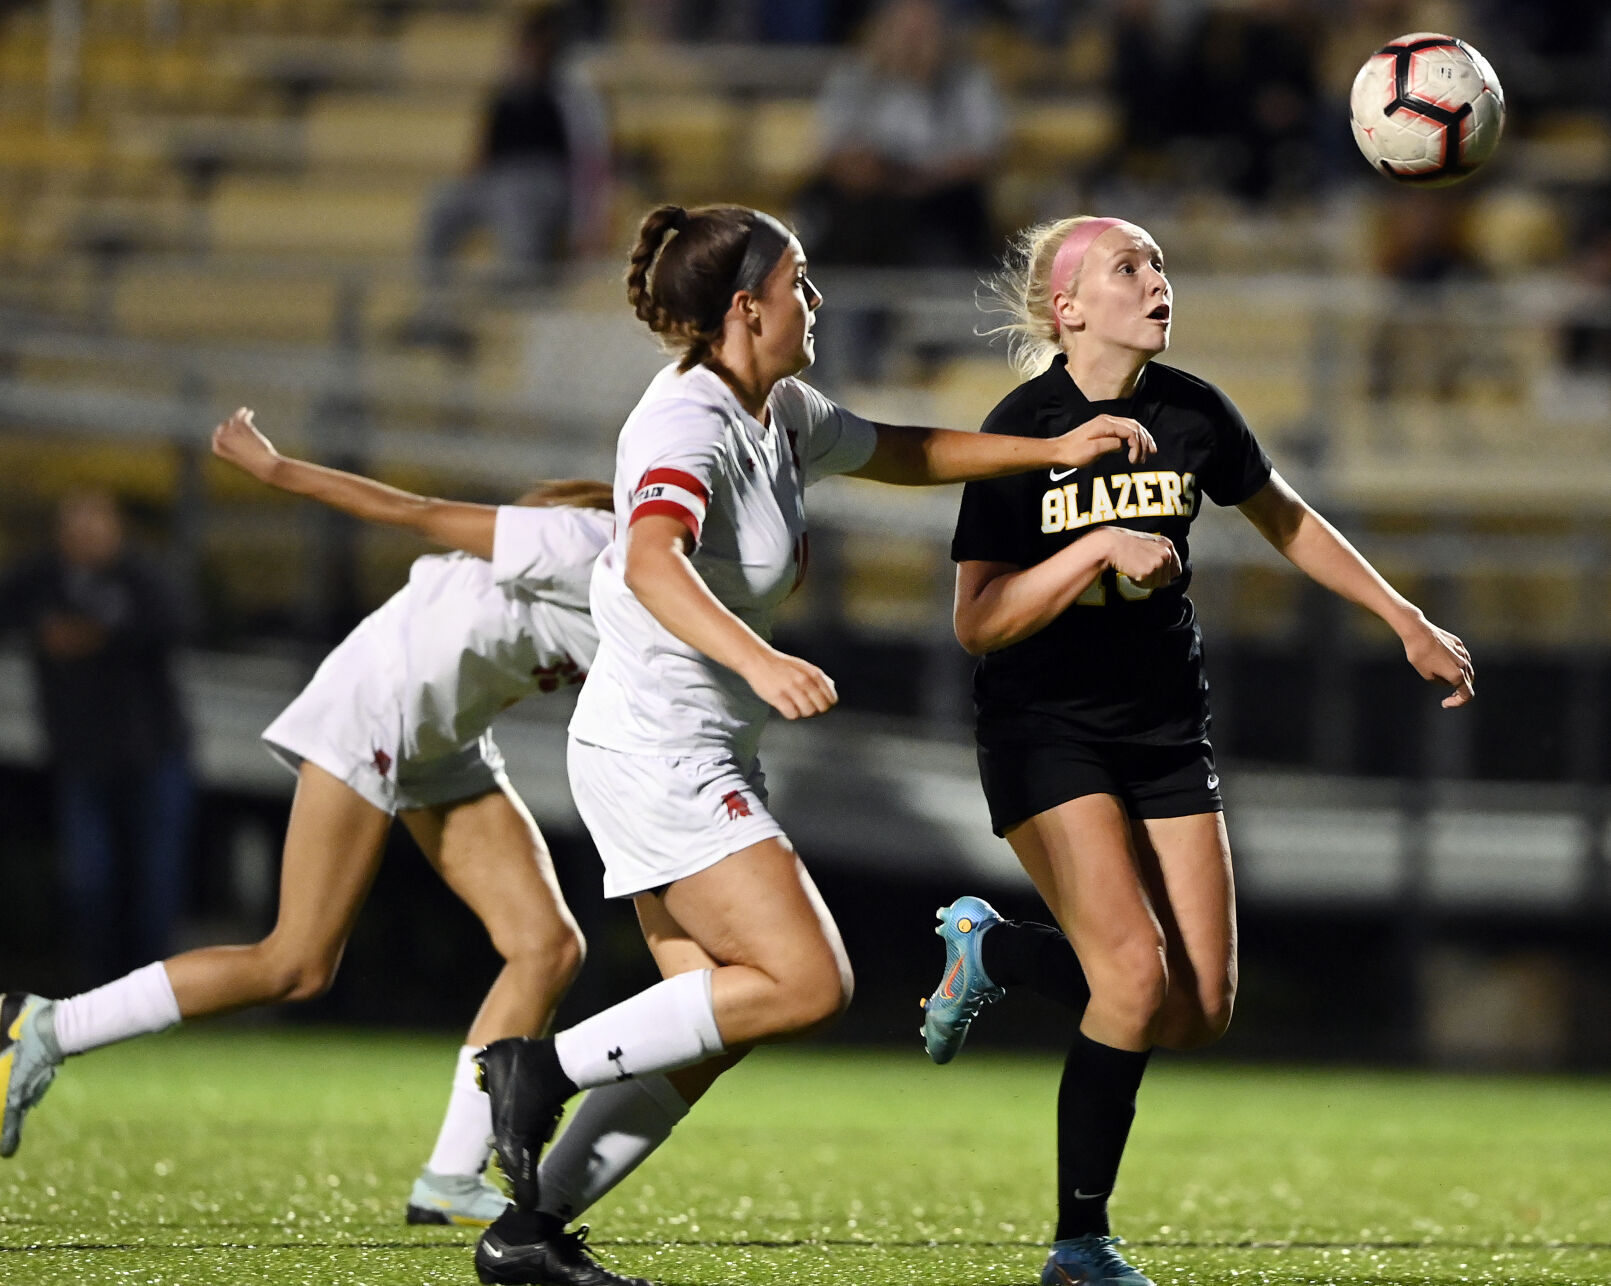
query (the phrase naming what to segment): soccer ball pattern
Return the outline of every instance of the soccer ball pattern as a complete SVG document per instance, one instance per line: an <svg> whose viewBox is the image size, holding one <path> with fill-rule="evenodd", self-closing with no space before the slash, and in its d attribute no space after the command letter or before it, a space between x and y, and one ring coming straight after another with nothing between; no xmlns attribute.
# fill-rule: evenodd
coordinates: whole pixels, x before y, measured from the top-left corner
<svg viewBox="0 0 1611 1286"><path fill-rule="evenodd" d="M1504 93L1492 68L1478 51L1459 39L1436 33L1413 33L1396 39L1373 54L1357 73L1350 95L1351 126L1357 146L1374 167L1394 180L1425 186L1443 186L1466 178L1488 159L1500 139L1505 117Z"/></svg>

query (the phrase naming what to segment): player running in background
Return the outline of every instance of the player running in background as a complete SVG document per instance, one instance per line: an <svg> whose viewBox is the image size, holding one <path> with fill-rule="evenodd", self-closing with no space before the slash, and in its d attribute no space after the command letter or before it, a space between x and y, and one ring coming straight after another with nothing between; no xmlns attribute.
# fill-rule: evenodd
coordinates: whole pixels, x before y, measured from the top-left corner
<svg viewBox="0 0 1611 1286"><path fill-rule="evenodd" d="M1058 1100L1058 1225L1042 1284L1149 1283L1114 1251L1107 1212L1150 1048L1195 1049L1219 1039L1230 1021L1238 973L1232 868L1212 747L1200 635L1190 598L1189 528L1203 498L1238 507L1273 546L1318 583L1379 616L1401 637L1408 660L1423 678L1455 687L1443 706L1460 707L1473 697L1474 668L1460 639L1430 623L1276 473L1237 409L1213 384L1151 360L1168 346L1172 298L1160 248L1142 228L1115 218L1074 218L1032 228L1021 239L1022 264L1000 280L1015 364L1027 379L987 417L983 433L1054 436L1098 413L1132 417L1150 429L1158 449L1141 471L1119 458L967 485L954 535L956 636L979 661L975 677L977 756L994 832L1007 840L1061 928L1005 922L982 900L967 896L940 912L946 972L926 1007L923 1036L937 1064L954 1057L981 1005L1020 983L1060 999L1082 1016L1065 1064Z"/></svg>
<svg viewBox="0 0 1611 1286"><path fill-rule="evenodd" d="M595 570L591 600L601 649L572 721L568 760L573 796L604 861L607 894L634 898L643 930L665 981L548 1039L497 1041L480 1056L492 1101L495 1142L517 1203L481 1237L475 1260L482 1282L550 1282L546 1244L568 1213L552 1202L548 1165L536 1164L567 1100L580 1089L651 1082L657 1072L697 1064L706 1081L754 1042L799 1035L835 1017L850 1000L852 974L838 932L802 862L769 810L757 743L770 709L792 720L822 714L838 699L828 674L768 643L775 613L803 576L808 552L804 486L835 473L907 485L944 483L1032 469L1084 467L1120 449L1135 466L1153 451L1150 437L1134 421L1100 414L1058 438L1021 438L873 424L844 410L794 377L813 360L812 317L820 302L798 241L772 217L746 208L661 206L644 219L628 272L628 295L638 316L679 355L656 377L621 431L616 460L617 534ZM600 1128L585 1103L557 1147L583 1151Z"/></svg>
<svg viewBox="0 0 1611 1286"><path fill-rule="evenodd" d="M546 483L510 507L429 499L277 453L244 409L214 430L213 452L270 486L313 498L365 520L407 528L458 552L416 559L407 585L358 626L325 660L306 688L262 735L298 778L284 843L279 914L272 933L254 945L206 947L146 966L105 986L61 1001L11 992L0 1010L0 1075L6 1090L0 1156L16 1152L25 1114L40 1100L64 1057L197 1018L272 1003L313 999L329 988L362 903L377 873L393 816L399 817L448 886L481 920L504 962L461 1048L439 1140L408 1198L408 1221L487 1225L505 1206L505 1197L484 1179L491 1119L470 1060L475 1050L498 1037L542 1032L581 965L584 943L559 889L545 841L509 782L488 729L495 716L516 700L581 682L598 648L587 599L592 565L614 531L609 490L600 482ZM582 1247L566 1242L559 1249L580 1262Z"/></svg>

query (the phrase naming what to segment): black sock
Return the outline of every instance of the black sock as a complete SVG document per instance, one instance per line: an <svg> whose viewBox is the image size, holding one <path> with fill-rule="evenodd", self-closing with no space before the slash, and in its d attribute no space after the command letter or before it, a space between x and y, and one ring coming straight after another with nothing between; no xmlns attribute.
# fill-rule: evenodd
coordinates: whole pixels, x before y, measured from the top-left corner
<svg viewBox="0 0 1611 1286"><path fill-rule="evenodd" d="M536 1215L536 1226L540 1239L547 1240L552 1238L564 1230L566 1221L560 1217L539 1211Z"/></svg>
<svg viewBox="0 0 1611 1286"><path fill-rule="evenodd" d="M551 1224L552 1217L533 1211L525 1211L511 1204L494 1220L489 1230L509 1245L528 1245L548 1239L552 1235Z"/></svg>
<svg viewBox="0 0 1611 1286"><path fill-rule="evenodd" d="M540 1073L544 1085L558 1095L561 1103L580 1093L580 1089L564 1070L557 1053L557 1047L552 1037L529 1039L528 1045L530 1064L534 1070Z"/></svg>
<svg viewBox="0 0 1611 1286"><path fill-rule="evenodd" d="M980 952L985 971L993 982L1002 987L1023 986L1082 1014L1091 995L1082 968L1065 935L1053 927L1031 922L1003 921L989 927L980 941Z"/></svg>
<svg viewBox="0 0 1611 1286"><path fill-rule="evenodd" d="M1058 1095L1058 1219L1056 1240L1109 1233L1108 1206L1135 1111L1135 1098L1151 1051L1134 1052L1116 1049L1077 1033L1068 1053Z"/></svg>

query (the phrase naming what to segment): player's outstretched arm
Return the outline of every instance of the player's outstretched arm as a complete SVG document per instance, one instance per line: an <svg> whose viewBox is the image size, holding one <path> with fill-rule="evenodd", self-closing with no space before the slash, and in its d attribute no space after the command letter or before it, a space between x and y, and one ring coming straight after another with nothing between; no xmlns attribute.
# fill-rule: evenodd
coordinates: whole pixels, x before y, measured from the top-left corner
<svg viewBox="0 0 1611 1286"><path fill-rule="evenodd" d="M1429 622L1419 608L1398 593L1334 527L1308 505L1277 472L1263 488L1239 507L1265 538L1292 563L1322 586L1369 610L1394 629L1403 643L1408 661L1425 680L1450 684L1454 690L1441 703L1446 709L1462 706L1474 698L1474 668L1468 650L1457 636Z"/></svg>
<svg viewBox="0 0 1611 1286"><path fill-rule="evenodd" d="M264 483L282 491L307 497L368 522L405 528L445 547L462 550L487 560L492 559L497 506L459 502L417 495L362 476L280 454L254 424L252 410L241 408L214 429L211 441L214 454Z"/></svg>
<svg viewBox="0 0 1611 1286"><path fill-rule="evenodd" d="M877 424L877 444L869 461L850 475L897 485L935 485L986 479L1044 468L1086 467L1111 450L1126 450L1132 464L1141 462L1156 452L1156 445L1147 429L1134 419L1103 414L1097 416L1058 438L1042 439L914 426Z"/></svg>
<svg viewBox="0 0 1611 1286"><path fill-rule="evenodd" d="M689 528L672 515L651 514L632 521L626 544L625 584L658 622L684 643L739 674L763 700L791 720L827 712L839 700L832 679L813 664L773 648L716 598L686 555L693 541Z"/></svg>

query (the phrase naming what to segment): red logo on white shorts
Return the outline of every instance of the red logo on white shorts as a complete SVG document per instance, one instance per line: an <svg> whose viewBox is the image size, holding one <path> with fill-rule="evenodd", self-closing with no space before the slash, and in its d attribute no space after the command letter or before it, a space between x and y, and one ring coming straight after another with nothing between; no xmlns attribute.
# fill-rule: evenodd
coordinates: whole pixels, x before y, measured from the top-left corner
<svg viewBox="0 0 1611 1286"><path fill-rule="evenodd" d="M374 753L374 765L382 777L387 774L392 763L392 758L385 750L377 748Z"/></svg>
<svg viewBox="0 0 1611 1286"><path fill-rule="evenodd" d="M726 807L728 820L752 816L748 803L741 793L737 791L732 791L724 795L722 801Z"/></svg>

